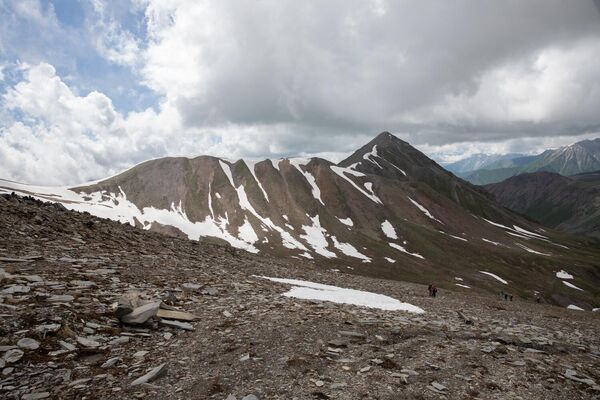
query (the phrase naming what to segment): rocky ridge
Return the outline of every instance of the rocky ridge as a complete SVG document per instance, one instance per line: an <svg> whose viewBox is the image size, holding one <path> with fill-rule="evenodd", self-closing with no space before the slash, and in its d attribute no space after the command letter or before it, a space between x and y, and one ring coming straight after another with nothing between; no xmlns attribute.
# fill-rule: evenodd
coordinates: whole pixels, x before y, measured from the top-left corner
<svg viewBox="0 0 600 400"><path fill-rule="evenodd" d="M241 160L234 161L208 156L191 158L171 157L147 161L113 177L74 188L38 187L0 180L0 193L15 192L51 202L59 202L67 208L130 224L139 228L211 243L223 243L258 254L305 260L351 273L425 284L433 280L444 286L455 286L467 291L498 292L498 281L480 271L489 272L507 282L518 296L533 299L541 296L545 301L565 307L573 305L589 310L600 305L600 275L600 242L547 229L495 203L489 193L454 176L408 143L384 131L337 165L321 158L251 161ZM564 285L554 274L567 268L579 290ZM463 279L462 286L457 286L456 278Z"/></svg>
<svg viewBox="0 0 600 400"><path fill-rule="evenodd" d="M438 298L429 298L423 285L349 275L298 260L285 260L253 255L228 247L168 237L26 198L0 195L0 365L0 397L20 399L71 398L292 399L565 399L587 399L600 397L600 321L597 313L569 310L515 298L514 302L503 302L499 296L480 295L442 289ZM295 278L384 294L422 307L424 314L387 311L322 301L293 299L281 295L290 285L271 282L260 276ZM123 318L149 303L153 307L144 323L124 323ZM161 317L176 312L192 314L185 328L166 322L178 320Z"/></svg>

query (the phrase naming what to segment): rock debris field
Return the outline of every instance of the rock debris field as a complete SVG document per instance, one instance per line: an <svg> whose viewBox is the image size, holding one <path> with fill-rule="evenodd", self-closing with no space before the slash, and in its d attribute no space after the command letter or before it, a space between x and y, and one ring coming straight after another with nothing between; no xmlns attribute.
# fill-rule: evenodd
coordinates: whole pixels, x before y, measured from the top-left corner
<svg viewBox="0 0 600 400"><path fill-rule="evenodd" d="M496 295L477 295L441 290L437 298L430 298L424 285L374 279L329 271L309 263L256 256L226 247L174 238L66 210L61 206L4 194L0 199L0 398L13 399L75 398L80 399L142 398L155 399L487 399L600 399L600 314L520 301L504 302ZM262 277L294 279L386 295L425 313L401 311L282 296L293 287L284 281L269 280Z"/></svg>

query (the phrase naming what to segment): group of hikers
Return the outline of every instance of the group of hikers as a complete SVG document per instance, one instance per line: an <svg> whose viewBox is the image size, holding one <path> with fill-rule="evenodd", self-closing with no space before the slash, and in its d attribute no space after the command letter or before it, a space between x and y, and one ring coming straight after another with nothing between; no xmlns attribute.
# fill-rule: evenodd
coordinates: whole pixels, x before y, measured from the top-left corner
<svg viewBox="0 0 600 400"><path fill-rule="evenodd" d="M504 300L507 301L513 301L513 295L502 291L501 294Z"/></svg>
<svg viewBox="0 0 600 400"><path fill-rule="evenodd" d="M429 284L428 288L429 296L432 297L436 297L438 290L438 289L435 285L431 284Z"/></svg>

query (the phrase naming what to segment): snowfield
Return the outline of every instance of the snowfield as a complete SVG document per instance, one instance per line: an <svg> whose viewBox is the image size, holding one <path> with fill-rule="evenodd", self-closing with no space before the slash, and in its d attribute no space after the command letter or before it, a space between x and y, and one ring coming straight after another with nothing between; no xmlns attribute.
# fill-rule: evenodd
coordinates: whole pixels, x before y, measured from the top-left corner
<svg viewBox="0 0 600 400"><path fill-rule="evenodd" d="M506 285L508 285L508 282L500 277L492 273L485 271L479 271L480 273L485 274L492 277L493 278Z"/></svg>
<svg viewBox="0 0 600 400"><path fill-rule="evenodd" d="M347 304L389 311L404 311L421 314L425 311L418 307L408 303L404 303L391 297L379 294L359 290L342 288L318 283L293 279L276 278L261 276L259 277L265 279L275 282L292 285L292 288L287 292L283 293L283 296L301 299L310 300L330 301L336 303Z"/></svg>

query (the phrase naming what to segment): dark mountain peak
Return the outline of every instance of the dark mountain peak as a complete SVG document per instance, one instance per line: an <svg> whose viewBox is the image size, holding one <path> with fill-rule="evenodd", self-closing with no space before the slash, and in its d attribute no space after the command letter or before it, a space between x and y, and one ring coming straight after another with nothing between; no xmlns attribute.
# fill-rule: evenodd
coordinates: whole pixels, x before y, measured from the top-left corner
<svg viewBox="0 0 600 400"><path fill-rule="evenodd" d="M396 161L403 165L409 165L415 162L419 165L428 166L434 163L429 158L406 142L400 139L391 133L384 131L352 154L352 155L339 163L340 166L347 167L354 165L358 167L361 164L373 164L377 166L378 163L373 160L384 160L397 166Z"/></svg>

